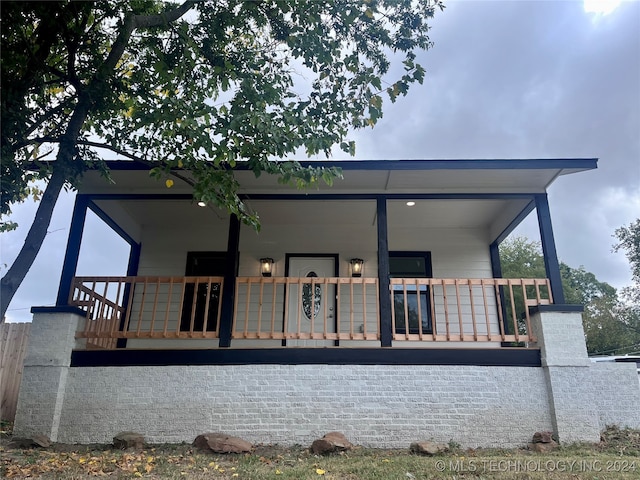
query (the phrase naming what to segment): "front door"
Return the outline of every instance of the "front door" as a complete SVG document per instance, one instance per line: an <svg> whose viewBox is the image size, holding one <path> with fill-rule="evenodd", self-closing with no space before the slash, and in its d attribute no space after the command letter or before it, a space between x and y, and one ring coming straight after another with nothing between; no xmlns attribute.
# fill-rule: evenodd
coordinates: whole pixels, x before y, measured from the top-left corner
<svg viewBox="0 0 640 480"><path fill-rule="evenodd" d="M220 283L197 283L197 290L194 283L186 284L181 319L181 331L190 331L193 322L193 331L202 331L204 326L205 314L207 318L207 331L217 331L217 325L218 311L220 307ZM185 276L197 276L201 277L218 276L224 276L226 264L226 252L188 252ZM208 296L208 309L205 313Z"/></svg>
<svg viewBox="0 0 640 480"><path fill-rule="evenodd" d="M303 281L289 284L289 289L287 305L286 333L300 336L300 339L290 339L285 342L287 346L307 346L311 347L324 346L331 346L336 343L332 340L323 340L323 332L334 333L336 329L336 289L335 284L323 283L323 278L337 277L337 256L302 256L288 255L287 260L287 276L305 279L309 278L309 282Z"/></svg>

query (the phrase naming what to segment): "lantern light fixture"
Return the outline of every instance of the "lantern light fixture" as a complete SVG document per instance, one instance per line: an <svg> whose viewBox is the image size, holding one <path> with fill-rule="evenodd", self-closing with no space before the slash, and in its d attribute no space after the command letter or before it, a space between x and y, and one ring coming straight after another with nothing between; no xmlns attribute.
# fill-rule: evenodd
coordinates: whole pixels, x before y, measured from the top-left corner
<svg viewBox="0 0 640 480"><path fill-rule="evenodd" d="M350 260L351 272L351 276L354 277L360 277L362 276L364 260L359 258L354 258Z"/></svg>
<svg viewBox="0 0 640 480"><path fill-rule="evenodd" d="M268 258L261 258L260 261L260 267L261 273L263 277L270 277L272 276L274 260L271 258L266 257Z"/></svg>

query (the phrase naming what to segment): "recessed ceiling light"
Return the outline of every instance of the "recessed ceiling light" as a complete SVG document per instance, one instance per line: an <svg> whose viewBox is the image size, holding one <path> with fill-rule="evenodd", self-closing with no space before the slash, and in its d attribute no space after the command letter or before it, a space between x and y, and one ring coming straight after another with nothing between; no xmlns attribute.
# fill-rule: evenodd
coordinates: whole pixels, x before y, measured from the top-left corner
<svg viewBox="0 0 640 480"><path fill-rule="evenodd" d="M410 206L415 206L415 202L413 201L410 201L406 202L406 205L412 207Z"/></svg>
<svg viewBox="0 0 640 480"><path fill-rule="evenodd" d="M205 207L206 205L207 204L203 201L200 201L196 204L201 207Z"/></svg>

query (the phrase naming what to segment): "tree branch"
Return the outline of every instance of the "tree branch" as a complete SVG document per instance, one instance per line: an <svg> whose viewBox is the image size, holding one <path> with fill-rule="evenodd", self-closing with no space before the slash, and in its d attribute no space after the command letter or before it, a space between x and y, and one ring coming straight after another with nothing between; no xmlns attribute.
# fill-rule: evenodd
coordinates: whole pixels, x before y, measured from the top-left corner
<svg viewBox="0 0 640 480"><path fill-rule="evenodd" d="M153 161L145 159L110 145L86 140L78 140L78 144L95 147L96 148L103 148L142 164L151 168L156 166ZM191 179L178 173L174 170L169 170L171 175L183 181L194 188L195 182Z"/></svg>

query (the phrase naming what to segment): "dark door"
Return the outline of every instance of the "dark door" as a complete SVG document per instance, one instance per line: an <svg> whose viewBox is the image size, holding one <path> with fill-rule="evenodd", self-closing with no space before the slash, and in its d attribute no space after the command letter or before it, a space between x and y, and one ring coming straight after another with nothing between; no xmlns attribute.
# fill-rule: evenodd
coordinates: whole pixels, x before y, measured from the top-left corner
<svg viewBox="0 0 640 480"><path fill-rule="evenodd" d="M207 331L215 331L217 327L218 312L220 307L220 283L206 283L197 283L199 284L190 283L186 285L181 318L181 331L190 331L192 317L193 315L193 331L202 331L206 313L207 319ZM185 275L205 277L214 276L224 276L226 264L226 252L188 252ZM205 312L208 296L209 298L208 311ZM192 314L195 305L195 315Z"/></svg>

